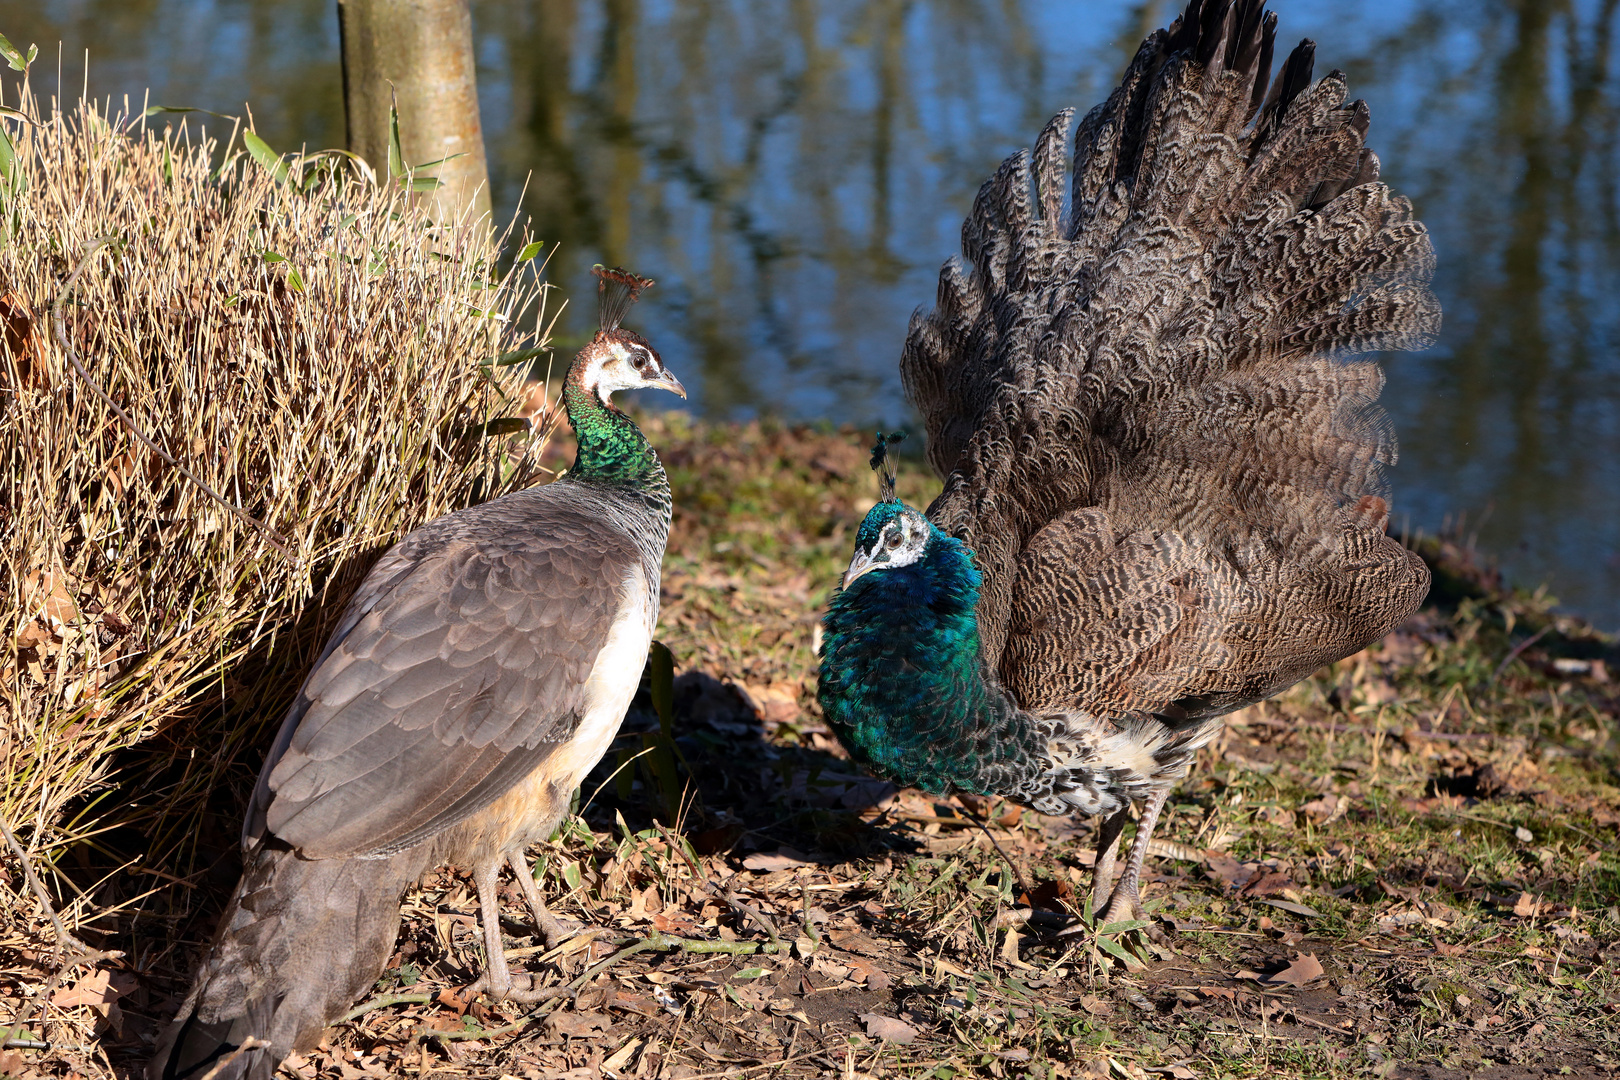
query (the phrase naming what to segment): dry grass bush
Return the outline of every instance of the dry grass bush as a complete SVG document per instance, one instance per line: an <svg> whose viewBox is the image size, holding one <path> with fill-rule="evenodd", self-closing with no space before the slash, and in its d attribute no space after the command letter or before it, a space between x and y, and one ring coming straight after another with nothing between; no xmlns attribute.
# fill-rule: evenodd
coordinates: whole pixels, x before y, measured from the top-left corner
<svg viewBox="0 0 1620 1080"><path fill-rule="evenodd" d="M131 880L178 895L169 882L194 872L203 806L217 796L222 820L239 807L263 745L353 587L379 552L422 521L535 480L541 439L489 420L515 411L517 367L488 364L500 351L543 347L546 288L529 262L497 274L494 245L483 226L437 229L391 184L330 154L291 159L278 171L203 134L88 105L47 115L29 101L4 121L15 151L5 181L0 272L0 628L0 809L43 872L71 850L80 869L53 876L69 925L114 931L107 909L142 900ZM62 327L89 373L175 460L286 539L286 552L143 446L71 366L50 321L67 290ZM143 869L108 899L84 871L137 860ZM33 903L13 876L20 902L0 898L0 909L24 920ZM13 924L4 939L27 941L27 927ZM161 918L165 902L140 905Z"/></svg>

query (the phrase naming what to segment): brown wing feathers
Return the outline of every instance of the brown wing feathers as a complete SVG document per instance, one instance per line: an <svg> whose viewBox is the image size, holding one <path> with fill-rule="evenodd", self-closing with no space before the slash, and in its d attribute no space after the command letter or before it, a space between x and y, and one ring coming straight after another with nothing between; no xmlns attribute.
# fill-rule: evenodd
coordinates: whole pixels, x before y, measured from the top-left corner
<svg viewBox="0 0 1620 1080"><path fill-rule="evenodd" d="M586 679L622 601L622 584L641 558L630 541L591 522L561 520L578 513L560 505L548 508L546 527L451 539L420 559L367 609L309 677L287 723L296 730L269 772L265 819L270 831L312 858L384 854L420 842L489 804L568 738L578 720Z"/></svg>
<svg viewBox="0 0 1620 1080"><path fill-rule="evenodd" d="M584 706L584 686L632 581L645 581L643 555L633 540L569 501L565 485L525 491L427 524L379 561L358 592L284 722L256 789L244 829L245 873L180 1016L161 1039L149 1071L154 1080L201 1072L249 1035L270 1040L272 1050L238 1060L226 1074L267 1080L287 1052L312 1045L327 1022L370 986L392 950L401 893L440 858L469 856L469 850L442 850L442 835L465 847L480 844L452 828L463 822L482 837L476 815L521 783L544 775L548 760L573 734Z"/></svg>
<svg viewBox="0 0 1620 1080"><path fill-rule="evenodd" d="M965 260L942 271L937 309L914 320L900 366L928 429L931 462L947 483L929 515L972 547L986 579L979 620L991 661L1026 708L1156 708L1183 701L1194 714L1224 711L1273 692L1383 634L1418 604L1428 585L1424 567L1382 534L1389 507L1381 470L1395 460L1393 437L1375 403L1383 380L1375 363L1343 359L1369 350L1425 347L1438 329L1439 309L1428 288L1433 252L1409 205L1377 181L1377 158L1363 146L1369 116L1336 72L1311 84L1312 43L1303 42L1269 81L1276 17L1248 1L1192 4L1178 23L1146 40L1116 92L1078 125L1065 215L1063 154L1071 114L1058 115L1029 154L1014 155L981 190L962 233Z"/></svg>

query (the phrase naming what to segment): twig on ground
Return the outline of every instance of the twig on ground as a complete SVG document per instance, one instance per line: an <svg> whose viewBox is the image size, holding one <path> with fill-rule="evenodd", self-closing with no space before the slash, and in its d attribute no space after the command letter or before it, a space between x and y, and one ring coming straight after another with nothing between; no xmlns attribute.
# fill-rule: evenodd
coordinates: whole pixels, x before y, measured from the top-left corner
<svg viewBox="0 0 1620 1080"><path fill-rule="evenodd" d="M781 940L779 932L772 921L757 909L738 900L730 888L721 886L714 882L710 881L705 883L710 892L725 902L736 911L747 916L765 931L773 945L780 946Z"/></svg>
<svg viewBox="0 0 1620 1080"><path fill-rule="evenodd" d="M749 1066L738 1066L717 1072L700 1073L690 1076L686 1080L715 1080L715 1078L740 1076L749 1073L772 1068L780 1068L792 1062L818 1056L825 1052L818 1048L817 1050L807 1051L801 1054L788 1056L775 1061L764 1062ZM798 1030L796 1026L795 1036Z"/></svg>
<svg viewBox="0 0 1620 1080"><path fill-rule="evenodd" d="M1554 628L1554 624L1550 623L1530 637L1520 643L1511 650L1496 668L1488 682L1488 685L1494 686L1511 662L1518 657L1533 644L1544 636Z"/></svg>
<svg viewBox="0 0 1620 1080"><path fill-rule="evenodd" d="M0 832L19 861L27 883L48 916L57 936L59 965L41 991L28 1000L15 1016L9 1028L0 1028L0 1045L9 1046L17 1044L22 1048L40 1049L45 1047L32 1045L38 1041L18 1038L25 1030L35 1008L49 1000L66 972L82 963L94 963L123 957L123 952L97 950L85 944L66 929L40 880L34 872L29 857L3 819L0 819ZM70 947L73 955L67 955Z"/></svg>
<svg viewBox="0 0 1620 1080"><path fill-rule="evenodd" d="M249 1051L269 1047L270 1041L254 1036L249 1036L234 1050L218 1062L202 1076L200 1080L213 1080L218 1074L231 1065L239 1058Z"/></svg>
<svg viewBox="0 0 1620 1080"><path fill-rule="evenodd" d="M1003 850L989 828L987 821L963 799L956 800L975 824L981 829L1006 864L1014 879L1019 895L1032 897L1032 893L1013 860Z"/></svg>
<svg viewBox="0 0 1620 1080"><path fill-rule="evenodd" d="M29 857L3 819L0 819L0 832L19 861L28 885L44 909L56 933L59 957L64 955L67 947L80 954L102 958L112 955L100 952L85 944L68 931L55 910L42 883L33 870Z"/></svg>
<svg viewBox="0 0 1620 1080"><path fill-rule="evenodd" d="M433 1002L437 995L431 994L394 994L379 996L362 1003L343 1015L333 1022L333 1026L351 1021L376 1010L399 1004L425 1004Z"/></svg>

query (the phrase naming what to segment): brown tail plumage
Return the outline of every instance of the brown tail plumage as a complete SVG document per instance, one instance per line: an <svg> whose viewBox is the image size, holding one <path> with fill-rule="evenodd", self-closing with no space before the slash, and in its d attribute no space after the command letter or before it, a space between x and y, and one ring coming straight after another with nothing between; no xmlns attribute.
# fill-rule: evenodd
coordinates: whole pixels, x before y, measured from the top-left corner
<svg viewBox="0 0 1620 1080"><path fill-rule="evenodd" d="M427 868L431 845L421 845L386 858L307 860L273 840L251 852L240 884L230 900L213 943L173 1024L166 1030L147 1069L148 1080L196 1080L237 1051L250 1036L267 1042L269 1046L240 1053L216 1074L216 1080L270 1080L278 1063L291 1052L312 1050L323 1030L371 986L386 964L397 936L401 895Z"/></svg>
<svg viewBox="0 0 1620 1080"><path fill-rule="evenodd" d="M1313 44L1303 41L1270 80L1276 21L1257 0L1191 0L1181 20L1146 40L1115 93L1079 124L1065 191L1071 113L1059 114L1029 153L1015 154L981 190L963 229L965 259L945 266L935 311L914 319L900 368L928 430L930 460L946 484L928 516L970 546L985 580L977 613L986 661L1025 708L1084 709L1100 715L1142 709L1209 718L1269 695L1385 634L1419 605L1429 584L1426 568L1384 534L1390 506L1383 470L1395 460L1394 436L1376 403L1384 378L1367 351L1424 348L1435 340L1441 311L1428 286L1434 251L1408 203L1378 181L1378 159L1364 144L1370 116L1338 71L1312 83Z"/></svg>

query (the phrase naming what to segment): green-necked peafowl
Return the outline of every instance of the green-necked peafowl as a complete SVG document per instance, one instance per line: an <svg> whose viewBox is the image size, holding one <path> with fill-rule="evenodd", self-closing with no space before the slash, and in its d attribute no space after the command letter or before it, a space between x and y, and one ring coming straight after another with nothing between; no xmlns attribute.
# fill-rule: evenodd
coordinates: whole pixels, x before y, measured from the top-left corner
<svg viewBox="0 0 1620 1080"><path fill-rule="evenodd" d="M1081 122L1074 145L1072 186L1065 195L1067 111L982 187L962 232L966 266L953 259L941 273L936 310L913 319L900 364L909 395L926 424L929 460L946 484L926 515L893 499L892 482L860 527L853 559L825 618L818 699L851 755L879 774L926 791L1000 794L1045 813L1102 814L1093 896L1104 924L1140 913L1137 877L1164 799L1230 711L1265 698L1381 637L1416 609L1428 589L1427 568L1385 533L1389 510L1382 469L1395 461L1394 439L1376 402L1383 376L1366 351L1427 347L1441 318L1429 286L1433 248L1407 202L1379 182L1364 102L1348 102L1342 73L1311 83L1314 44L1302 41L1270 81L1276 18L1257 0L1192 0L1182 17L1144 42L1115 93ZM1130 857L1112 888L1119 836L1134 804L1142 809Z"/></svg>
<svg viewBox="0 0 1620 1080"><path fill-rule="evenodd" d="M621 271L602 271L601 329L573 360L562 397L578 439L578 459L563 479L446 515L415 530L384 555L363 582L294 702L264 765L243 829L244 873L178 1017L162 1038L147 1074L154 1080L198 1076L225 1062L219 1076L268 1080L287 1053L311 1049L321 1034L381 973L396 939L402 893L428 870L447 861L467 866L476 876L489 970L475 987L496 996L534 997L514 984L503 956L495 885L502 865L510 861L548 944L561 934L523 860L524 847L549 835L568 808L571 794L614 737L641 677L659 607L660 568L671 521L671 492L658 458L638 427L609 400L619 390L656 386L686 396L650 344L618 325L645 281Z"/></svg>

